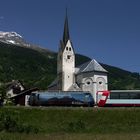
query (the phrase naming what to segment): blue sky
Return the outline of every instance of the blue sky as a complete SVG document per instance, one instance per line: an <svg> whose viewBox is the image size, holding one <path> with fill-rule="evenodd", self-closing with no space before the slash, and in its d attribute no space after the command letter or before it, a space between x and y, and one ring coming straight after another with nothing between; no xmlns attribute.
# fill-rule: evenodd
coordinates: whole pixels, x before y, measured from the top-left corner
<svg viewBox="0 0 140 140"><path fill-rule="evenodd" d="M58 50L59 40L62 39L64 21L65 15L65 10L68 6L68 12L70 33L71 39L76 52L91 57L89 58L94 58L98 61L107 64L115 66L134 72L140 72L140 0L0 0L0 31L14 31L18 33L24 37L28 41L35 44L38 44L51 50L56 51Z"/></svg>

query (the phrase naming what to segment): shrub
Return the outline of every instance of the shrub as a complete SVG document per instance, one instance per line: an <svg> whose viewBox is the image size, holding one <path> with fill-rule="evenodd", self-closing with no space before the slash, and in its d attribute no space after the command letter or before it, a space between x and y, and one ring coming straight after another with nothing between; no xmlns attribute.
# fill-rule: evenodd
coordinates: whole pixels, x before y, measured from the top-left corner
<svg viewBox="0 0 140 140"><path fill-rule="evenodd" d="M68 125L67 129L68 127L68 131L74 132L81 131L85 130L86 128L85 122L84 122L81 120L77 120L76 122L72 121L74 122L69 122Z"/></svg>
<svg viewBox="0 0 140 140"><path fill-rule="evenodd" d="M3 112L0 116L0 132L2 131L11 132L26 133L38 133L39 131L39 129L34 126L33 126L29 124L27 124L20 122L20 120L18 116L18 113L7 111Z"/></svg>

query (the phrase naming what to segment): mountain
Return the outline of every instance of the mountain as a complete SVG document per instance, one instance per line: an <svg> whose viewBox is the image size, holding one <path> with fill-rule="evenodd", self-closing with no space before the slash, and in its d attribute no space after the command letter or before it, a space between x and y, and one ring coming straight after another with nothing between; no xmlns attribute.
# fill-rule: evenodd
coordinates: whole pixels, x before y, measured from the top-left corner
<svg viewBox="0 0 140 140"><path fill-rule="evenodd" d="M0 41L4 42L4 43L17 45L29 47L31 45L25 41L22 37L22 36L15 32L6 32L0 31Z"/></svg>
<svg viewBox="0 0 140 140"><path fill-rule="evenodd" d="M24 38L22 36L15 32L6 32L0 31L0 42L7 43L5 44L10 44L20 47L29 48L39 51L43 52L45 51L49 51L52 52L50 50L43 48L40 47L40 46L33 44L30 43L24 40Z"/></svg>
<svg viewBox="0 0 140 140"><path fill-rule="evenodd" d="M26 42L21 36L16 33L10 33L6 34L2 33L0 35L0 83L5 83L9 82L13 80L21 80L26 87L37 87L41 89L47 89L47 86L55 79L56 75L57 57L57 53L50 51L49 50L40 48L36 46L28 47L28 45L21 46L23 45L21 44L26 44ZM104 64L100 64L108 71L109 81L109 89L140 89L140 77L138 73L134 73L115 67ZM91 59L87 57L82 55L76 54L76 65L79 65L90 60ZM7 42L7 41L9 40L13 40L9 42Z"/></svg>

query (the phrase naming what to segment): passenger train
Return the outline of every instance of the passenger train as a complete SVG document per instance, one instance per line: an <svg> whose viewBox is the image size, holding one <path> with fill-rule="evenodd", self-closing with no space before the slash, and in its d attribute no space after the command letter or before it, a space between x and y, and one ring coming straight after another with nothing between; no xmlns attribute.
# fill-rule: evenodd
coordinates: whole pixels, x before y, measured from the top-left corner
<svg viewBox="0 0 140 140"><path fill-rule="evenodd" d="M34 106L81 106L90 107L94 106L105 107L125 107L140 106L140 90L113 90L109 91L98 91L96 95L96 100L92 97L91 93L87 92L81 92L73 91L65 92L61 91L55 92L47 92L49 91L42 92L44 91L33 92L30 96L29 101L29 105Z"/></svg>

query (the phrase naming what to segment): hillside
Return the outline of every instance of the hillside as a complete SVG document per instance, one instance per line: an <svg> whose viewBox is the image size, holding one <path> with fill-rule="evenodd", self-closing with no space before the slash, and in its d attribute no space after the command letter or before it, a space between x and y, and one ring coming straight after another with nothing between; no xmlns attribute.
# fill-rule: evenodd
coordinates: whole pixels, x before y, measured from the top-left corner
<svg viewBox="0 0 140 140"><path fill-rule="evenodd" d="M118 89L140 89L140 77L139 73L126 71L116 67L107 65L106 64L102 64L102 65L108 72L109 85L109 89L115 89L113 90Z"/></svg>
<svg viewBox="0 0 140 140"><path fill-rule="evenodd" d="M38 51L31 49L13 45L0 42L0 83L3 83L8 82L14 79L15 80L20 80L28 87L37 87L41 89L46 89L49 84L55 79L56 75L56 67L57 63L56 62L57 54L49 51ZM80 64L88 60L89 60L89 58L84 56L78 55L77 54L76 59L78 64Z"/></svg>
<svg viewBox="0 0 140 140"><path fill-rule="evenodd" d="M10 81L14 79L15 80L20 80L28 87L37 87L41 89L46 89L49 84L53 81L56 76L56 67L57 63L56 62L57 54L46 50L42 51L38 51L33 49L26 48L15 45L9 44L7 44L0 42L0 83L5 83ZM108 65L102 64L102 65L109 73L109 88L112 89L140 89L140 83L139 74L130 72L114 67ZM91 59L88 57L76 54L76 65L79 65Z"/></svg>
<svg viewBox="0 0 140 140"><path fill-rule="evenodd" d="M56 62L54 60L56 56L56 54L46 53L48 52L41 53L34 50L20 47L8 44L0 43L0 81L5 83L15 79L21 80L27 86L36 86L42 88L46 86L54 79L56 71L54 68L56 66Z"/></svg>

